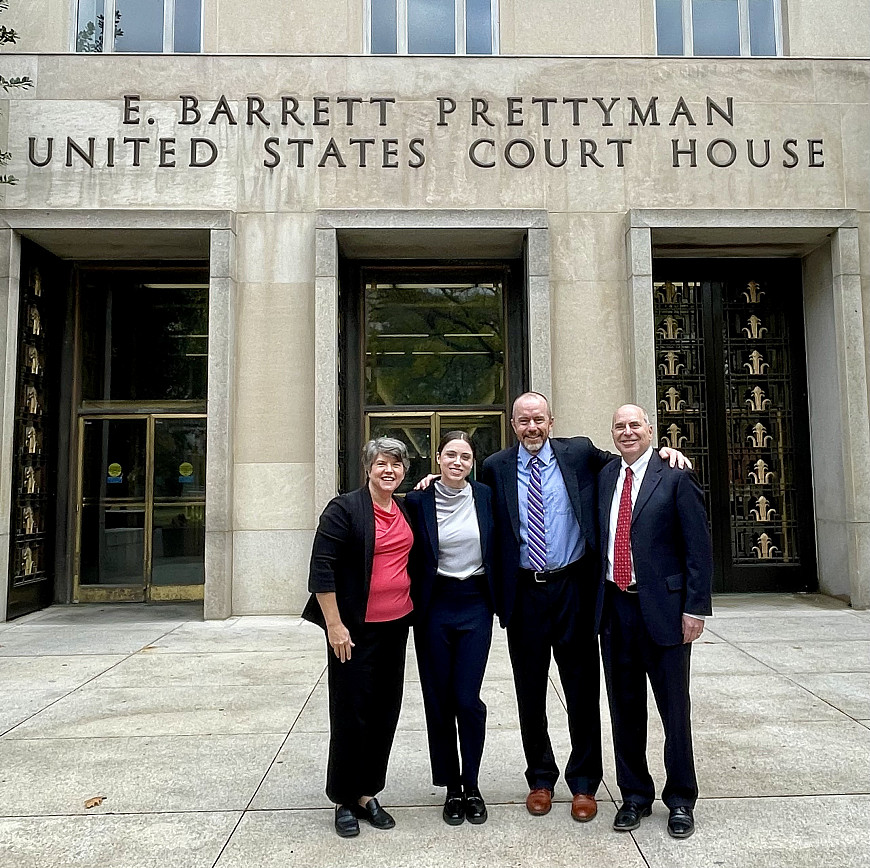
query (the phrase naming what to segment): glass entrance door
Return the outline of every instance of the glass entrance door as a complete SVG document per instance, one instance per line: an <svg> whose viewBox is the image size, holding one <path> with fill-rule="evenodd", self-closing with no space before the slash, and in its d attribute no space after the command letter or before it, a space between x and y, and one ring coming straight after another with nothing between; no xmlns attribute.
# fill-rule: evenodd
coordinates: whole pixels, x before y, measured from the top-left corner
<svg viewBox="0 0 870 868"><path fill-rule="evenodd" d="M435 452L442 433L457 429L467 430L474 438L478 463L505 446L510 395L521 392L528 378L520 339L525 330L523 290L516 276L519 263L436 263L362 265L342 277L339 378L342 385L339 414L341 490L348 491L363 482L358 457L361 444L371 437L390 436L406 443L412 464L400 492L404 492L435 467Z"/></svg>
<svg viewBox="0 0 870 868"><path fill-rule="evenodd" d="M206 417L202 415L150 414L146 415L87 416L80 419L79 497L74 598L77 602L136 601L202 599L204 578Z"/></svg>

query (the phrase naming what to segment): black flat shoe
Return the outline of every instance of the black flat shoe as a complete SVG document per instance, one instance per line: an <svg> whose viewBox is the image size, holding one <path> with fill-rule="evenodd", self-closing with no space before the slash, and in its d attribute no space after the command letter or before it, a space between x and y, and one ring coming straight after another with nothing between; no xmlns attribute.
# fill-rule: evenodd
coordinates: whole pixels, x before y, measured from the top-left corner
<svg viewBox="0 0 870 868"><path fill-rule="evenodd" d="M391 829L395 826L395 820L389 813L380 806L376 798L372 797L364 807L358 805L354 807L357 818L366 820L375 828L384 830Z"/></svg>
<svg viewBox="0 0 870 868"><path fill-rule="evenodd" d="M360 827L353 806L347 805L337 805L335 812L335 830L338 835L344 838L354 837L360 835Z"/></svg>
<svg viewBox="0 0 870 868"><path fill-rule="evenodd" d="M639 828L642 818L651 815L651 806L642 806L630 801L626 801L618 810L613 823L613 829L617 831L632 831Z"/></svg>
<svg viewBox="0 0 870 868"><path fill-rule="evenodd" d="M675 838L688 838L695 832L695 826L692 808L679 806L671 809L670 812L667 826L669 835Z"/></svg>
<svg viewBox="0 0 870 868"><path fill-rule="evenodd" d="M465 816L469 823L477 825L485 823L487 819L488 815L487 809L483 798L480 792L477 788L466 788L465 793Z"/></svg>
<svg viewBox="0 0 870 868"><path fill-rule="evenodd" d="M461 792L455 791L448 791L441 816L448 825L455 826L462 824L466 817L466 807L465 800Z"/></svg>

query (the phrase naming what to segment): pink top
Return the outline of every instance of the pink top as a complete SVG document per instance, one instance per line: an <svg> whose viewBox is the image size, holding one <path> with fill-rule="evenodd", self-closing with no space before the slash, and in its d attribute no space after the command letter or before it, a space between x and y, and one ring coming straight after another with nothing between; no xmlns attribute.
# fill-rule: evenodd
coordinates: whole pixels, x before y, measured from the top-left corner
<svg viewBox="0 0 870 868"><path fill-rule="evenodd" d="M407 569L408 558L413 542L412 532L399 507L394 504L392 512L388 512L373 503L375 522L375 543L373 564L365 622L384 622L398 619L410 613L414 607L410 595L410 580Z"/></svg>

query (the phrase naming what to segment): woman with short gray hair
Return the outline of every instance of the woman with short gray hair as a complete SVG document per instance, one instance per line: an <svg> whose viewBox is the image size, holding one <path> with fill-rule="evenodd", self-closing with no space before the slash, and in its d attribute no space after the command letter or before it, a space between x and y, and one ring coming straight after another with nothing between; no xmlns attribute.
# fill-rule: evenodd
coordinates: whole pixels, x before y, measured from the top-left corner
<svg viewBox="0 0 870 868"><path fill-rule="evenodd" d="M397 439L380 437L368 442L362 450L367 482L361 489L334 498L323 510L313 545L309 576L310 598L302 616L325 629L327 642L330 735L326 793L336 805L335 830L342 838L360 834L358 819L364 819L377 829L391 829L395 819L381 807L376 797L385 785L387 765L401 707L406 647L412 609L407 565L413 537L403 506L394 496L410 465L406 445Z"/></svg>

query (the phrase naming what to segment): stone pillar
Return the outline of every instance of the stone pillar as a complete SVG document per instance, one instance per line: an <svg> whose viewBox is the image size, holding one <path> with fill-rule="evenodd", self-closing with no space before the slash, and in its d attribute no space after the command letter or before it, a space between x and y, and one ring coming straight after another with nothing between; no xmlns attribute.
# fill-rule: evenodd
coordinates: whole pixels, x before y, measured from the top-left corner
<svg viewBox="0 0 870 868"><path fill-rule="evenodd" d="M236 235L232 229L218 229L210 232L209 327L208 391L207 466L204 615L205 619L223 619L232 615L233 561L233 445L235 399L236 251Z"/></svg>
<svg viewBox="0 0 870 868"><path fill-rule="evenodd" d="M530 388L552 398L552 380L550 272L549 230L545 228L528 228L527 233L527 272L526 276L528 295L529 336Z"/></svg>
<svg viewBox="0 0 870 868"><path fill-rule="evenodd" d="M848 556L851 604L856 609L870 609L870 467L867 460L870 455L870 409L868 405L867 354L864 331L860 273L858 228L842 226L832 237L833 306L842 436L842 455L844 474Z"/></svg>
<svg viewBox="0 0 870 868"><path fill-rule="evenodd" d="M5 360L5 374L0 380L0 621L6 621L9 580L10 524L11 489L13 473L18 333L20 260L20 237L11 229L0 229L0 359Z"/></svg>
<svg viewBox="0 0 870 868"><path fill-rule="evenodd" d="M314 486L315 512L318 516L328 502L338 493L337 445L339 441L338 420L339 397L338 366L338 257L337 234L335 229L317 224L316 233L314 320L315 324L315 353L317 376L317 386L315 391L314 428L315 471Z"/></svg>
<svg viewBox="0 0 870 868"><path fill-rule="evenodd" d="M653 306L651 229L647 227L635 228L629 226L626 231L627 292L629 299L630 323L630 359L631 389L634 402L647 409L654 431L657 431L655 332Z"/></svg>

